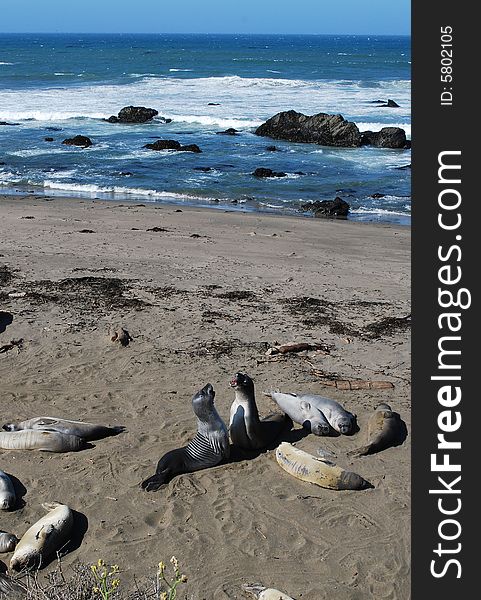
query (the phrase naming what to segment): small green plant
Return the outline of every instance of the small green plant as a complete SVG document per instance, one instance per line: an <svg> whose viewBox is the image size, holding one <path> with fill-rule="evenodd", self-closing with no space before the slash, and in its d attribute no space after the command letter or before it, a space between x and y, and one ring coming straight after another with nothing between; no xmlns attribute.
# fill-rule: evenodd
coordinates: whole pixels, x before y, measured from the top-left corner
<svg viewBox="0 0 481 600"><path fill-rule="evenodd" d="M170 561L174 571L174 577L170 578L166 577L166 565L161 561L158 566L157 577L157 589L161 590L164 585L167 587L167 591L162 591L158 600L175 600L177 592L178 585L187 581L187 577L180 572L178 561L174 555Z"/></svg>
<svg viewBox="0 0 481 600"><path fill-rule="evenodd" d="M114 594L120 584L120 580L115 576L119 573L119 569L118 565L113 565L108 568L102 559L99 559L96 565L91 565L91 569L95 580L95 586L93 592L99 594L100 600L109 600Z"/></svg>

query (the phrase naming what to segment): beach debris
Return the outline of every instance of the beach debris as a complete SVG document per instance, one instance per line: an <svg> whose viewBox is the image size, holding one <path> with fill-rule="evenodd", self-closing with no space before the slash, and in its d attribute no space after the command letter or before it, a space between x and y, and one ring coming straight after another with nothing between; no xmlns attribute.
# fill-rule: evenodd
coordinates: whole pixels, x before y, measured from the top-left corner
<svg viewBox="0 0 481 600"><path fill-rule="evenodd" d="M23 343L23 338L21 338L16 340L14 339L12 340L8 343L1 346L0 347L0 354L5 353L13 349L13 348L17 348L18 352L22 347Z"/></svg>
<svg viewBox="0 0 481 600"><path fill-rule="evenodd" d="M299 343L291 343L274 346L270 348L265 352L266 356L270 356L280 354L296 353L306 351L310 351L314 350L320 352L324 354L330 354L330 348L328 344L322 343L315 343L301 342Z"/></svg>
<svg viewBox="0 0 481 600"><path fill-rule="evenodd" d="M16 503L16 496L15 489L13 483L11 479L4 471L0 470L0 510L9 510L13 508Z"/></svg>
<svg viewBox="0 0 481 600"><path fill-rule="evenodd" d="M150 232L165 232L169 231L168 229L161 227L157 226L153 226L155 227L149 228L145 231Z"/></svg>
<svg viewBox="0 0 481 600"><path fill-rule="evenodd" d="M4 574L0 572L0 593L4 594L7 599L12 600L22 600L25 598L26 588L20 583L8 575Z"/></svg>
<svg viewBox="0 0 481 600"><path fill-rule="evenodd" d="M386 380L374 380L352 379L348 379L342 378L334 374L327 373L318 369L312 369L311 374L321 379L322 385L329 387L334 387L340 390L365 390L370 389L375 390L392 389L396 386L391 382Z"/></svg>
<svg viewBox="0 0 481 600"><path fill-rule="evenodd" d="M276 459L279 465L287 472L291 475L303 481L309 482L324 488L335 490L361 490L372 488L372 484L365 480L359 475L353 472L347 471L338 466L334 463L325 459L315 457L297 448L286 442L282 442L276 450Z"/></svg>
<svg viewBox="0 0 481 600"><path fill-rule="evenodd" d="M83 230L79 230L78 233L87 234L95 233L95 231L90 229L81 229Z"/></svg>
<svg viewBox="0 0 481 600"><path fill-rule="evenodd" d="M89 137L81 135L77 135L72 138L68 138L64 140L63 140L62 144L69 145L77 146L85 148L91 147L93 143L92 141Z"/></svg>
<svg viewBox="0 0 481 600"><path fill-rule="evenodd" d="M124 347L128 345L132 338L127 330L122 327L117 327L110 330L110 338L112 342L118 342Z"/></svg>
<svg viewBox="0 0 481 600"><path fill-rule="evenodd" d="M26 570L43 566L45 559L62 549L70 538L74 520L73 511L66 505L56 502L42 504L43 508L49 512L29 528L19 541L10 562L10 570L17 571Z"/></svg>
<svg viewBox="0 0 481 600"><path fill-rule="evenodd" d="M5 553L12 552L15 548L18 542L18 538L13 534L0 530L0 553ZM0 590L1 592L1 587Z"/></svg>
<svg viewBox="0 0 481 600"><path fill-rule="evenodd" d="M273 588L266 588L259 584L247 584L243 585L243 589L254 597L258 600L294 600L293 598L278 590Z"/></svg>

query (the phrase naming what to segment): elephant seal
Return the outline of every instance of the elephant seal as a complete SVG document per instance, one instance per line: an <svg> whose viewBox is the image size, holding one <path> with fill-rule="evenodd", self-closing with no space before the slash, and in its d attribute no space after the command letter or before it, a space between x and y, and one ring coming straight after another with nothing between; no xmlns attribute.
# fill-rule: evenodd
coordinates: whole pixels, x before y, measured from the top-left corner
<svg viewBox="0 0 481 600"><path fill-rule="evenodd" d="M217 465L223 460L229 458L230 451L227 427L219 415L214 405L215 392L211 384L207 385L194 395L192 399L192 406L197 419L197 433L187 446L167 452L159 461L157 467L155 475L143 481L140 486L147 491L156 491L164 484L168 483L175 475L192 472Z"/></svg>
<svg viewBox="0 0 481 600"><path fill-rule="evenodd" d="M356 473L345 470L333 463L325 459L318 458L293 446L283 441L276 450L276 459L279 465L287 472L293 476L304 481L315 484L321 487L336 490L365 490L374 486Z"/></svg>
<svg viewBox="0 0 481 600"><path fill-rule="evenodd" d="M258 411L255 399L254 384L253 380L246 374L238 372L231 381L230 385L235 391L235 399L231 406L229 428L232 444L244 450L257 450L265 448L271 444L286 430L292 428L292 420L288 415L282 414L271 415L261 420Z"/></svg>
<svg viewBox="0 0 481 600"><path fill-rule="evenodd" d="M12 482L10 478L4 471L0 470L0 510L8 510L14 507L16 502L16 496L14 487Z"/></svg>
<svg viewBox="0 0 481 600"><path fill-rule="evenodd" d="M345 435L349 435L357 431L356 416L343 408L339 403L331 399L319 395L311 394L296 394L300 402L304 401L322 412L333 429L339 433Z"/></svg>
<svg viewBox="0 0 481 600"><path fill-rule="evenodd" d="M273 399L282 410L295 422L301 425L315 435L320 436L324 436L330 434L330 425L322 411L308 401L300 399L296 394L290 393L282 393L278 391L271 391L264 394Z"/></svg>
<svg viewBox="0 0 481 600"><path fill-rule="evenodd" d="M389 405L382 403L375 410L371 415L368 421L367 432L367 445L352 451L348 452L348 456L362 456L377 453L387 448L402 444L406 438L407 434L406 426L398 413L392 411Z"/></svg>
<svg viewBox="0 0 481 600"><path fill-rule="evenodd" d="M10 569L14 571L20 571L25 569L38 568L41 566L43 559L47 558L62 548L69 539L74 522L73 512L68 506L55 502L42 504L43 508L50 512L29 528L19 541L10 562Z"/></svg>
<svg viewBox="0 0 481 600"><path fill-rule="evenodd" d="M54 431L36 430L21 430L12 432L0 432L0 448L10 450L37 450L53 452L64 452L77 451L86 447L86 443L84 439L77 436L62 433Z"/></svg>
<svg viewBox="0 0 481 600"><path fill-rule="evenodd" d="M96 440L110 436L116 435L124 431L126 427L120 426L108 427L91 423L64 419L53 417L36 417L31 419L17 423L7 423L3 425L3 429L7 431L36 430L55 431L69 435L74 435L89 441Z"/></svg>
<svg viewBox="0 0 481 600"><path fill-rule="evenodd" d="M244 585L243 587L245 591L249 593L258 600L294 600L293 598L278 590L271 588L266 588L260 585L256 584L250 585Z"/></svg>
<svg viewBox="0 0 481 600"><path fill-rule="evenodd" d="M15 548L18 542L17 537L13 534L6 532L0 530L0 553L5 553L12 552Z"/></svg>

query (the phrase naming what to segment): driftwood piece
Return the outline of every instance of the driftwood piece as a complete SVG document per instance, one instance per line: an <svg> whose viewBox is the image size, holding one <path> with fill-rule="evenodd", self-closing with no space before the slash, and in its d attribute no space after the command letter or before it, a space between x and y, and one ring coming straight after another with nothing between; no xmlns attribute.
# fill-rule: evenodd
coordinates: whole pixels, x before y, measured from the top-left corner
<svg viewBox="0 0 481 600"><path fill-rule="evenodd" d="M0 354L5 353L12 349L16 347L20 350L23 344L23 338L21 338L17 340L12 340L8 343L1 346L0 347Z"/></svg>
<svg viewBox="0 0 481 600"><path fill-rule="evenodd" d="M393 389L394 385L392 382L384 380L373 380L351 379L345 379L316 369L312 369L312 374L320 378L323 385L330 387L334 387L341 390L361 390L370 389L374 390Z"/></svg>
<svg viewBox="0 0 481 600"><path fill-rule="evenodd" d="M328 345L321 343L317 343L313 344L305 342L299 343L293 343L280 345L272 347L267 350L266 355L269 356L279 354L295 353L305 351L311 351L313 350L320 351L326 354L330 354L330 349Z"/></svg>

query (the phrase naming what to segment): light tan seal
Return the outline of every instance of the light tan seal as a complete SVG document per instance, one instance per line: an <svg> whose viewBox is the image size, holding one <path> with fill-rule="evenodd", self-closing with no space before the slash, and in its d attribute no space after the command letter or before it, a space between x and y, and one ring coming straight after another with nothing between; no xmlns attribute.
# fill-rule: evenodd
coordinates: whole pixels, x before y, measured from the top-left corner
<svg viewBox="0 0 481 600"><path fill-rule="evenodd" d="M245 591L249 593L258 600L294 600L293 598L282 592L276 589L272 588L266 588L260 585L256 584L250 585L244 585L243 587Z"/></svg>
<svg viewBox="0 0 481 600"><path fill-rule="evenodd" d="M70 435L54 431L34 430L21 430L12 432L0 432L0 448L8 450L38 450L52 452L64 452L77 451L86 447L86 443L84 439L74 435Z"/></svg>
<svg viewBox="0 0 481 600"><path fill-rule="evenodd" d="M362 456L376 453L390 447L397 446L403 443L407 435L407 429L405 424L398 413L394 412L388 404L381 403L371 415L368 421L367 430L367 444L355 450L348 452L348 456Z"/></svg>
<svg viewBox="0 0 481 600"><path fill-rule="evenodd" d="M43 561L61 549L70 538L74 520L72 509L65 505L56 502L41 504L49 512L28 529L18 543L10 562L10 569L14 571L41 567Z"/></svg>

